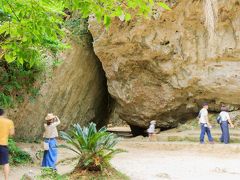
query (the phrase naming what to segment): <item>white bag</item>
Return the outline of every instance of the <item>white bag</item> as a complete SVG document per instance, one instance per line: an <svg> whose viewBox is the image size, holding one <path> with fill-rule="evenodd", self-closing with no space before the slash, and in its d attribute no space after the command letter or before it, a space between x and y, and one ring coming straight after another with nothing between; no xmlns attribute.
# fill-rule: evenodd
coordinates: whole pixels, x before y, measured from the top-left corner
<svg viewBox="0 0 240 180"><path fill-rule="evenodd" d="M46 151L50 150L49 149L49 143L44 141L43 144L43 149Z"/></svg>

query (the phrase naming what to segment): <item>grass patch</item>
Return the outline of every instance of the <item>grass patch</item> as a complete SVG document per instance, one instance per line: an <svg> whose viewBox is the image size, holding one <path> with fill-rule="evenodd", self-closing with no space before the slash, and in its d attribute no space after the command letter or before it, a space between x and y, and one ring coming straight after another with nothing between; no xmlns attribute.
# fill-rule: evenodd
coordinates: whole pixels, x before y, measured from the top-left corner
<svg viewBox="0 0 240 180"><path fill-rule="evenodd" d="M13 165L17 165L26 164L32 162L31 156L26 152L22 150L18 147L17 146L14 140L13 139L9 139L8 145L10 157L10 164Z"/></svg>
<svg viewBox="0 0 240 180"><path fill-rule="evenodd" d="M61 175L57 173L58 172L50 168L43 168L41 172L41 174L36 177L35 176L36 180L68 180L70 179L66 176L68 175Z"/></svg>

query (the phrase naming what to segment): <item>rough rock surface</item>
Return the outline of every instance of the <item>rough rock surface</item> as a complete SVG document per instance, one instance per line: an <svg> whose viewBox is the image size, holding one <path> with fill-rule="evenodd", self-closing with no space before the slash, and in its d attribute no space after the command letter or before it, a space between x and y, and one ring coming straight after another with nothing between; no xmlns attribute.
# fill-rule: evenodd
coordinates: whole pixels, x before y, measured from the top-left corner
<svg viewBox="0 0 240 180"><path fill-rule="evenodd" d="M10 117L13 119L16 126L16 136L25 139L35 139L42 135L44 119L47 113L51 112L59 116L62 123L59 128L61 130L66 129L70 124L78 122L83 125L90 121L94 121L98 124L103 124L106 117L108 107L108 95L105 75L100 62L94 53L92 47L85 46L72 42L72 47L66 52L62 54L63 63L53 71L53 76L41 87L41 95L33 102L26 101L14 112L10 111Z"/></svg>
<svg viewBox="0 0 240 180"><path fill-rule="evenodd" d="M94 18L89 20L90 25L89 27L94 39L94 51L101 61L107 77L108 89L116 104L114 112L118 114L120 118L126 121L131 125L144 128L148 126L150 120L157 119L157 126L163 129L174 127L180 122L184 121L193 116L195 116L200 104L204 101L211 102L210 110L215 111L221 102L227 104L234 109L239 109L240 103L240 0L179 0L172 3L172 10L168 11L158 10L150 20L146 20L138 21L134 20L128 23L115 19L108 31L99 25Z"/></svg>

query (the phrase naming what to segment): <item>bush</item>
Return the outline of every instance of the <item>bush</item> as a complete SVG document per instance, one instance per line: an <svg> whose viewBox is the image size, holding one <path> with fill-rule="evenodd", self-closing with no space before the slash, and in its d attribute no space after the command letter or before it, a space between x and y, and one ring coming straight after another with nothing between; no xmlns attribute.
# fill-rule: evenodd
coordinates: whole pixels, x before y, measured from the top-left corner
<svg viewBox="0 0 240 180"><path fill-rule="evenodd" d="M108 167L110 159L117 153L122 152L122 150L113 148L118 142L118 138L113 134L106 131L108 130L104 127L97 131L96 124L90 123L88 127L82 127L78 124L74 124L72 128L67 132L60 132L61 137L69 144L67 145L62 145L62 147L66 148L78 154L79 156L79 161L77 165L75 170L101 171L103 168Z"/></svg>
<svg viewBox="0 0 240 180"><path fill-rule="evenodd" d="M67 177L61 175L56 172L58 171L51 169L53 168L43 168L41 171L41 175L37 176L36 179L39 180L67 180Z"/></svg>
<svg viewBox="0 0 240 180"><path fill-rule="evenodd" d="M13 139L9 139L8 145L10 157L10 164L14 165L25 164L31 162L32 160L29 154L26 152L22 150L18 147L17 148L16 144Z"/></svg>
<svg viewBox="0 0 240 180"><path fill-rule="evenodd" d="M27 96L30 100L36 98L39 94L40 87L44 79L43 75L45 71L45 66L43 63L40 65L31 67L31 68L26 65L27 66L20 66L15 63L7 64L7 62L3 61L0 58L0 106L6 108L11 108L18 104L18 103L22 103Z"/></svg>

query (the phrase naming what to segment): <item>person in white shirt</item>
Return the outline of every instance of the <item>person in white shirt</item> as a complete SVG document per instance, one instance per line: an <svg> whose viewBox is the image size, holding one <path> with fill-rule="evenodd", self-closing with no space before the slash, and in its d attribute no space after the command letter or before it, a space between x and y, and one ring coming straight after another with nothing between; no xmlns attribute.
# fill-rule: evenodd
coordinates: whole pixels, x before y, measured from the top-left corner
<svg viewBox="0 0 240 180"><path fill-rule="evenodd" d="M230 118L230 116L228 112L228 108L227 107L223 105L221 108L221 111L218 117L219 123L221 128L222 134L220 138L220 142L225 143L223 144L228 144L230 140L229 129L229 123L231 127L234 128L234 126Z"/></svg>
<svg viewBox="0 0 240 180"><path fill-rule="evenodd" d="M155 135L155 131L156 121L154 120L153 119L150 123L150 125L148 129L147 128L148 135L150 140L154 140Z"/></svg>
<svg viewBox="0 0 240 180"><path fill-rule="evenodd" d="M210 129L212 128L211 124L209 123L208 114L208 104L206 103L204 103L202 108L199 113L199 122L201 130L200 135L200 143L203 144L204 144L204 141L205 133L207 134L209 142L212 143L213 143L213 137L212 137Z"/></svg>

